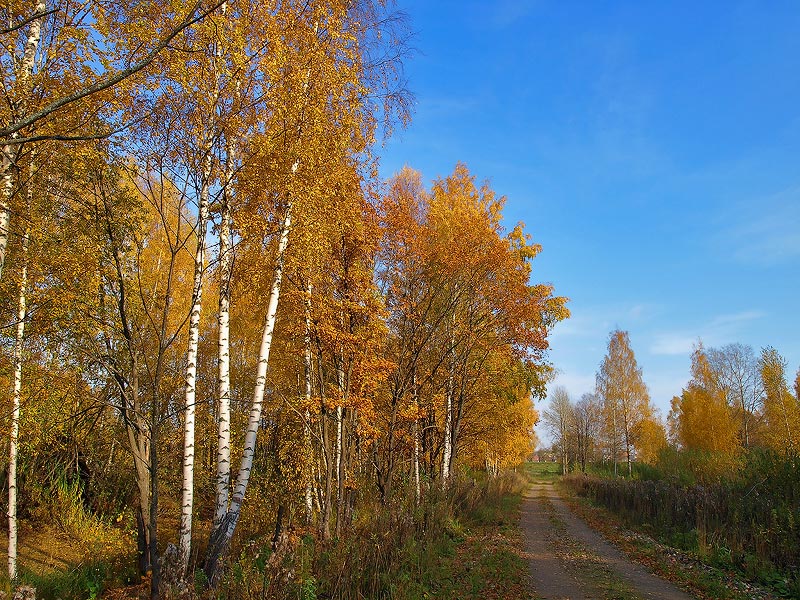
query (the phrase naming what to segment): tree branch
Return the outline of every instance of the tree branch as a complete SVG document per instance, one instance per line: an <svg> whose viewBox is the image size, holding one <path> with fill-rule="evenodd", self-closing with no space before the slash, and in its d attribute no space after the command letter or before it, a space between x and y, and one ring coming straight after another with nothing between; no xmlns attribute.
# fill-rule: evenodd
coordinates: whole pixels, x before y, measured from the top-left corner
<svg viewBox="0 0 800 600"><path fill-rule="evenodd" d="M143 69L151 63L157 56L180 32L203 19L224 4L228 0L215 0L210 8L196 15L203 0L198 0L184 19L163 38L156 45L142 60L110 77L106 78L64 97L54 101L41 109L7 126L0 129L0 144L6 144L14 140L7 139L15 133L47 117L54 112L86 97L110 88ZM48 139L56 139L55 135L46 137Z"/></svg>

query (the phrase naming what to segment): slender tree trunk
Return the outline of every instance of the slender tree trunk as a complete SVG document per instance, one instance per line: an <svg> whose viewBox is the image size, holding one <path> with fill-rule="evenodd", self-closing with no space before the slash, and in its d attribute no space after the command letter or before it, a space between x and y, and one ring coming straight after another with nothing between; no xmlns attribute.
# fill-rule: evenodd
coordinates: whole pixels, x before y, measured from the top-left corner
<svg viewBox="0 0 800 600"><path fill-rule="evenodd" d="M11 201L14 190L13 170L20 153L18 144L3 144L0 159L0 275L1 278L5 261L9 235L11 208ZM33 72L37 50L41 39L42 26L45 16L31 20L22 57L14 57L14 62L18 64L16 75L17 83L23 94L29 94L30 79ZM24 97L16 101L12 98L10 102L11 113L10 120L23 116L27 109L28 98ZM45 14L47 7L45 0L37 0L34 4L33 14ZM17 138L16 132L12 137Z"/></svg>
<svg viewBox="0 0 800 600"><path fill-rule="evenodd" d="M310 524L313 518L313 468L314 462L312 439L311 440L310 406L312 391L312 359L311 336L311 306L312 286L309 281L306 290L306 296L304 300L304 316L305 320L304 341L304 394L306 406L304 413L304 436L308 461L306 477L305 496L306 522Z"/></svg>
<svg viewBox="0 0 800 600"><path fill-rule="evenodd" d="M220 221L219 242L220 283L218 313L218 370L217 393L218 410L217 419L218 430L216 484L216 505L213 523L214 528L219 526L228 509L231 464L230 459L230 328L230 287L233 263L233 253L231 227L231 213L229 193L229 186L232 179L231 166L231 152L229 148L228 155L228 165L226 169L226 188L223 192Z"/></svg>
<svg viewBox="0 0 800 600"><path fill-rule="evenodd" d="M146 576L150 570L150 557L149 553L150 541L150 496L149 447L145 446L142 453L134 449L140 446L132 439L133 435L132 429L129 429L129 442L133 453L138 495L138 504L136 508L137 532L137 563L140 576Z"/></svg>
<svg viewBox="0 0 800 600"><path fill-rule="evenodd" d="M149 556L151 572L150 600L158 600L160 593L161 574L157 543L158 485L158 455L157 446L159 434L159 428L158 392L153 390L153 416L151 425L150 446L150 498L148 531L149 529Z"/></svg>
<svg viewBox="0 0 800 600"><path fill-rule="evenodd" d="M458 445L460 436L461 426L463 421L464 405L466 394L465 388L467 379L467 370L465 365L461 374L461 381L459 387L459 391L453 417L451 449L450 460L450 472L457 459ZM454 393L454 399L456 398Z"/></svg>
<svg viewBox="0 0 800 600"><path fill-rule="evenodd" d="M623 422L624 432L623 430L625 444L627 467L629 477L632 476L631 448L632 446L630 438L630 415L627 402L623 402Z"/></svg>
<svg viewBox="0 0 800 600"><path fill-rule="evenodd" d="M9 449L8 486L8 566L9 580L14 581L17 577L17 478L16 473L17 467L19 428L21 405L22 372L23 358L22 354L25 328L25 321L27 317L27 266L30 229L26 228L22 246L22 263L19 288L17 322L15 342L13 354L13 386L12 401L13 407Z"/></svg>
<svg viewBox="0 0 800 600"><path fill-rule="evenodd" d="M212 161L209 147L203 171L198 209L197 228L197 242L195 255L192 305L189 322L188 337L187 361L185 381L183 479L180 528L179 537L179 551L181 574L185 575L188 568L191 551L195 448L195 428L197 361L200 321L202 305L203 278L205 267L205 240L208 217L209 189Z"/></svg>
<svg viewBox="0 0 800 600"><path fill-rule="evenodd" d="M340 534L343 500L343 410L342 406L337 406L335 414L336 421L335 458L336 484L336 513L335 536L338 538Z"/></svg>
<svg viewBox="0 0 800 600"><path fill-rule="evenodd" d="M333 480L333 461L331 458L332 450L330 440L329 425L327 416L323 414L323 447L325 448L324 457L325 474L322 515L320 527L323 540L330 540L330 523L332 512Z"/></svg>
<svg viewBox="0 0 800 600"><path fill-rule="evenodd" d="M455 381L455 361L452 355L454 352L454 338L455 312L453 312L450 334L450 361L445 398L445 419L443 443L442 481L441 483L443 488L447 486L450 473L452 450L453 414L453 400Z"/></svg>
<svg viewBox="0 0 800 600"><path fill-rule="evenodd" d="M13 166L16 162L18 154L18 147L15 145L7 144L2 146L2 154L0 168L2 168L2 176L0 179L0 277L2 277L2 273L5 261L8 242L11 210L10 205L14 189Z"/></svg>
<svg viewBox="0 0 800 600"><path fill-rule="evenodd" d="M260 422L266 383L267 370L275 323L282 280L284 254L287 246L291 221L291 202L287 206L279 238L274 277L269 299L259 355L255 386L242 458L233 495L231 499L230 506L220 523L212 530L204 570L212 585L216 584L219 576L220 561L227 552L240 515L241 505L244 499L252 468L256 441Z"/></svg>
<svg viewBox="0 0 800 600"><path fill-rule="evenodd" d="M420 465L420 450L419 427L419 420L418 416L419 408L419 399L415 366L412 373L412 393L415 412L415 417L412 428L413 442L413 471L414 477L415 499L416 504L419 505L421 498Z"/></svg>
<svg viewBox="0 0 800 600"><path fill-rule="evenodd" d="M618 436L616 402L612 407L612 450L614 470L614 476L616 477L618 474Z"/></svg>

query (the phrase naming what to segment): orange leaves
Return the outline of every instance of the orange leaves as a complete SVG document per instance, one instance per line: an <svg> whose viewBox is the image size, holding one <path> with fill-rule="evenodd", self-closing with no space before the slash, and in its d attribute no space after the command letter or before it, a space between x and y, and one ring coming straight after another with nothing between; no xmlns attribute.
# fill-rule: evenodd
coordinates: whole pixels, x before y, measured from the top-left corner
<svg viewBox="0 0 800 600"><path fill-rule="evenodd" d="M446 431L447 406L452 406L453 440L457 449L461 443L467 455L492 443L495 463L518 458L529 450L530 429L537 416L527 400L531 393L540 394L547 366L542 363L550 327L568 314L565 298L554 297L552 286L530 284L531 261L540 250L520 224L507 234L501 223L504 198L498 198L488 184L478 185L464 164L458 164L451 175L435 180L429 193L425 190L419 174L407 167L394 177L380 203L382 238L377 265L378 280L388 308L390 337L386 348L396 366L389 378L392 415L405 424L424 419L428 424L425 435ZM481 464L482 450L471 459Z"/></svg>

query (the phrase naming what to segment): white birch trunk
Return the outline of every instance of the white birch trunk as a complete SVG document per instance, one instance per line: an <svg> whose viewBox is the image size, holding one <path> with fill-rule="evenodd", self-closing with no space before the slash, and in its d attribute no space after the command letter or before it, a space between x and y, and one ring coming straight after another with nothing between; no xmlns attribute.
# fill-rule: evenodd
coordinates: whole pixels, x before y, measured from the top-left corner
<svg viewBox="0 0 800 600"><path fill-rule="evenodd" d="M337 501L337 508L341 501L342 489L341 464L342 460L343 436L343 410L341 406L337 406L336 411L336 437L335 462L337 485L337 493L336 497Z"/></svg>
<svg viewBox="0 0 800 600"><path fill-rule="evenodd" d="M283 264L284 255L288 240L291 218L289 205L286 212L278 244L274 279L270 294L260 349L253 400L249 417L242 459L231 503L230 512L238 514L248 484L254 456L256 440L261 418L266 381L267 370L273 335L282 280Z"/></svg>
<svg viewBox="0 0 800 600"><path fill-rule="evenodd" d="M185 408L183 474L180 533L179 538L179 553L183 574L188 568L191 548L192 528L194 464L195 456L195 429L197 360L199 337L199 331L202 303L203 278L205 266L205 239L208 219L209 189L212 161L209 149L204 165L198 209L197 230L197 242L195 256L193 290L192 296L193 302L190 315L188 333L187 363L185 378Z"/></svg>
<svg viewBox="0 0 800 600"><path fill-rule="evenodd" d="M314 462L310 420L310 405L312 393L312 360L311 337L311 301L312 287L310 281L307 286L305 304L304 361L304 381L305 387L304 391L306 406L304 415L305 423L304 429L305 443L307 451L308 464L306 477L305 498L306 517L307 523L311 523L313 516L313 468Z"/></svg>
<svg viewBox="0 0 800 600"><path fill-rule="evenodd" d="M419 425L419 418L415 416L412 429L413 441L413 467L414 475L415 497L416 503L419 504L421 499L420 468L419 460L420 454ZM419 410L419 400L416 375L416 369L412 374L412 392L415 411L416 416Z"/></svg>
<svg viewBox="0 0 800 600"><path fill-rule="evenodd" d="M18 544L17 527L17 465L22 379L22 366L23 362L22 349L24 338L25 320L27 316L26 300L27 288L27 258L30 232L28 228L23 239L23 255L18 303L18 318L13 356L13 386L12 401L13 407L9 449L8 486L8 523L9 527L8 540L8 567L9 579L13 582L17 576L17 548Z"/></svg>
<svg viewBox="0 0 800 600"><path fill-rule="evenodd" d="M16 145L4 144L2 150L2 163L0 166L2 169L2 177L0 181L0 278L1 278L5 260L9 236L10 214L11 213L10 202L13 192L13 187L12 166L16 161L17 153L17 149Z"/></svg>
<svg viewBox="0 0 800 600"><path fill-rule="evenodd" d="M223 199L219 238L220 284L218 315L218 371L217 392L218 410L217 419L218 431L216 485L216 506L213 522L214 528L220 524L228 509L230 474L230 337L229 331L230 286L233 257L230 205L228 201L228 193L226 189ZM226 177L227 186L230 182L229 173Z"/></svg>
<svg viewBox="0 0 800 600"><path fill-rule="evenodd" d="M269 357L275 324L282 279L284 255L287 246L291 222L291 203L288 203L280 234L276 257L275 273L270 293L260 349L253 397L240 467L230 505L218 527L213 530L209 547L209 555L206 561L206 572L213 584L218 576L218 561L229 547L240 513L252 468L258 431L260 426Z"/></svg>
<svg viewBox="0 0 800 600"><path fill-rule="evenodd" d="M13 144L3 144L0 162L0 279L4 267L9 235L11 208L10 204L13 193L13 178L12 171L19 155L19 145ZM31 21L22 57L18 62L18 69L15 74L18 85L23 95L22 101L12 101L11 120L23 116L27 109L27 99L29 81L33 71L36 54L41 38L42 23L45 17L40 17ZM47 8L45 0L36 0L33 14L43 14ZM17 134L12 134L15 139Z"/></svg>
<svg viewBox="0 0 800 600"><path fill-rule="evenodd" d="M452 452L451 438L452 434L452 388L449 383L446 395L445 410L445 418L443 446L442 481L443 487L447 485L450 474L450 463Z"/></svg>
<svg viewBox="0 0 800 600"><path fill-rule="evenodd" d="M452 316L450 336L450 363L449 368L445 404L445 418L443 448L442 481L442 486L446 487L450 474L450 467L452 455L452 442L453 414L452 408L453 402L455 380L454 373L454 359L452 355L454 352L454 337L455 311Z"/></svg>

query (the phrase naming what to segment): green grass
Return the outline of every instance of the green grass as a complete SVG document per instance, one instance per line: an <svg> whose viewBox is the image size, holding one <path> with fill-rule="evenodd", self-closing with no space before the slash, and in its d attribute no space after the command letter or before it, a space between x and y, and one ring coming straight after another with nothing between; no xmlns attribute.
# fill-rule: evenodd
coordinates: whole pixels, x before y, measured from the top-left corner
<svg viewBox="0 0 800 600"><path fill-rule="evenodd" d="M496 497L490 497L461 518L463 525L463 537L452 542L446 554L441 555L434 568L430 570L431 577L426 577L427 585L420 595L409 595L404 598L458 599L475 600L529 598L528 583L528 560L522 556L522 540L519 528L519 513L522 501L522 489Z"/></svg>
<svg viewBox="0 0 800 600"><path fill-rule="evenodd" d="M716 568L701 560L696 556L685 556L673 548L657 542L648 536L647 532L638 527L638 535L633 535L625 529L621 518L610 511L586 498L570 495L568 486L563 486L565 500L571 508L594 528L602 532L605 537L613 541L630 559L646 566L659 575L685 589L690 588L693 595L706 600L752 600L752 598L774 598L774 596L760 592L756 595L751 585L740 581L727 569Z"/></svg>
<svg viewBox="0 0 800 600"><path fill-rule="evenodd" d="M547 482L554 482L561 478L562 474L562 466L558 463L541 462L539 463L530 462L524 464L522 468L523 472L531 481L540 483Z"/></svg>

